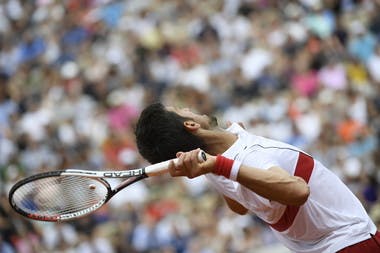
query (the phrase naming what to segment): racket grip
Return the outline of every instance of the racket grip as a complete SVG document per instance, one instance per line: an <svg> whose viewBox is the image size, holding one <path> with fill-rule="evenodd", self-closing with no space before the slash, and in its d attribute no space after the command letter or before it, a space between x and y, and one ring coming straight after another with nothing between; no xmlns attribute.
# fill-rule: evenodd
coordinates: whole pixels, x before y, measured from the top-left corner
<svg viewBox="0 0 380 253"><path fill-rule="evenodd" d="M145 171L146 175L151 176L156 176L167 173L170 162L172 161L177 164L178 158L176 158L174 159L150 165L146 167L145 166ZM201 149L198 153L198 161L201 163L207 160L207 158L206 153L202 150Z"/></svg>
<svg viewBox="0 0 380 253"><path fill-rule="evenodd" d="M206 153L202 150L201 149L198 153L198 161L201 163L207 160L207 158Z"/></svg>

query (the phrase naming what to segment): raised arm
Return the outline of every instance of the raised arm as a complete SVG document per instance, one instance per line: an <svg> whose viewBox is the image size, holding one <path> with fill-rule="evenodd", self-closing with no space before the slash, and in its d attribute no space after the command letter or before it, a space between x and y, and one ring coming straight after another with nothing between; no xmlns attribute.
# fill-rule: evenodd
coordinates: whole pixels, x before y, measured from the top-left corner
<svg viewBox="0 0 380 253"><path fill-rule="evenodd" d="M296 176L292 176L283 169L279 167L272 167L266 170L241 165L237 175L236 181L248 188L257 194L272 201L276 201L285 205L301 205L305 203L310 193L307 183L301 178ZM193 178L206 173L214 173L216 161L216 156L207 155L207 162L199 163L197 157L199 150L194 150L192 151L178 154L179 159L177 164L171 163L169 167L169 171L172 176L186 176L190 178Z"/></svg>
<svg viewBox="0 0 380 253"><path fill-rule="evenodd" d="M258 169L242 165L238 173L237 181L246 187L250 189L259 195L270 200L278 202L285 205L294 205L298 206L304 204L308 198L310 191L308 185L302 178L291 175L283 169L279 167L272 167L267 170Z"/></svg>

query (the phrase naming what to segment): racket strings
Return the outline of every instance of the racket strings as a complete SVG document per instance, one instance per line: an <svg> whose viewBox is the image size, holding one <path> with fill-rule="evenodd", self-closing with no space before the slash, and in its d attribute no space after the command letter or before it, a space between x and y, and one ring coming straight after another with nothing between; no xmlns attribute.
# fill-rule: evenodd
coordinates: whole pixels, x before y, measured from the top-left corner
<svg viewBox="0 0 380 253"><path fill-rule="evenodd" d="M27 213L44 216L53 216L76 213L92 207L101 203L104 202L108 192L107 187L102 183L96 179L74 176L57 176L43 178L33 181L18 188L13 195L13 199L15 203L19 208Z"/></svg>

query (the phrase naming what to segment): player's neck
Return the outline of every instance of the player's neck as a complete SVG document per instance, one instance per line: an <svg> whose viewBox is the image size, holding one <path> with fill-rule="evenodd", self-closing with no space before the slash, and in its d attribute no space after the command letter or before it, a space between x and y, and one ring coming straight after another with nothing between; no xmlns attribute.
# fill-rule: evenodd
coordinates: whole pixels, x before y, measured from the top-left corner
<svg viewBox="0 0 380 253"><path fill-rule="evenodd" d="M205 142L206 146L205 151L210 154L213 155L221 154L231 147L233 143L237 140L237 136L231 133L224 131L207 131L207 135L206 133L202 138Z"/></svg>

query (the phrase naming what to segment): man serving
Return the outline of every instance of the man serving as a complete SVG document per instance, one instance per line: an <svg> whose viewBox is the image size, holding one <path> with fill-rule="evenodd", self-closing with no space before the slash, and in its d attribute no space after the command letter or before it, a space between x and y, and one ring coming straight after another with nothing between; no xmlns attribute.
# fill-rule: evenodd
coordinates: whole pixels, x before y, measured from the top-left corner
<svg viewBox="0 0 380 253"><path fill-rule="evenodd" d="M342 181L323 165L308 154L291 145L251 134L239 125L235 123L225 130L218 127L216 118L194 113L188 109L166 107L159 103L154 103L145 108L141 114L136 127L136 140L140 154L152 164L176 157L180 158L176 164L172 162L168 168L172 177L185 176L192 178L204 175L225 200L230 209L239 214L244 214L251 211L269 225L278 239L293 252L307 253L354 252L369 253L380 252L380 235L361 203ZM207 161L199 162L197 157L200 148L207 153Z"/></svg>

